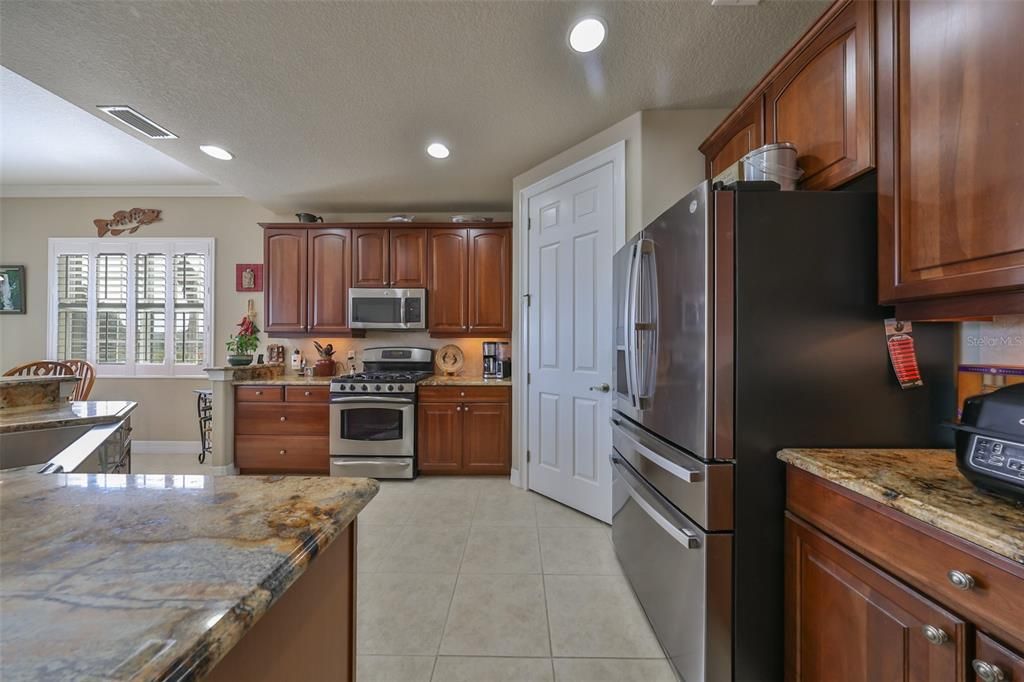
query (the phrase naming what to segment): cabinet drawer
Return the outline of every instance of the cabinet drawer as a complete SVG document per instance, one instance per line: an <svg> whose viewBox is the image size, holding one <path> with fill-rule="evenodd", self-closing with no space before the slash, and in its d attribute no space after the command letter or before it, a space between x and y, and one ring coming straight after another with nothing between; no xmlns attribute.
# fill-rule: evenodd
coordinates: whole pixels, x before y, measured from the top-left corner
<svg viewBox="0 0 1024 682"><path fill-rule="evenodd" d="M787 508L859 553L943 604L952 611L967 617L1015 646L1024 646L1024 620L1019 615L1024 612L1024 570L989 552L853 493L848 492L813 475L790 466L787 470ZM957 570L973 579L973 587L966 589L957 588L949 575Z"/></svg>
<svg viewBox="0 0 1024 682"><path fill-rule="evenodd" d="M236 400L240 402L278 402L283 400L283 387L279 386L238 386L236 389Z"/></svg>
<svg viewBox="0 0 1024 682"><path fill-rule="evenodd" d="M279 403L275 404L245 403L237 403L235 411L235 434L256 435L294 435L329 436L329 408L327 404L320 406L316 405Z"/></svg>
<svg viewBox="0 0 1024 682"><path fill-rule="evenodd" d="M307 472L329 474L329 439L321 436L291 436L287 438L268 438L264 436L240 436L235 438L235 465L242 470Z"/></svg>
<svg viewBox="0 0 1024 682"><path fill-rule="evenodd" d="M510 398L510 388L506 386L425 386L419 388L419 399L437 402L508 402Z"/></svg>
<svg viewBox="0 0 1024 682"><path fill-rule="evenodd" d="M317 402L326 403L329 398L329 387L325 385L321 386L295 385L285 387L285 400L288 402Z"/></svg>
<svg viewBox="0 0 1024 682"><path fill-rule="evenodd" d="M972 665L976 680L983 680L982 673L993 673L996 679L1000 679L1009 682L1017 682L1024 681L1024 655L1009 649L979 631L976 636L975 654ZM998 677L1000 673L1002 677Z"/></svg>

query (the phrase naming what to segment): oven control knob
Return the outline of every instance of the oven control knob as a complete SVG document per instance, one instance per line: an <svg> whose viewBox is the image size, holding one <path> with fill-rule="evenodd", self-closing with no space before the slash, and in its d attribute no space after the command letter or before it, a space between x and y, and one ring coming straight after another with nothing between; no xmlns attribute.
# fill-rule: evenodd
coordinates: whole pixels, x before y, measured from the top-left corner
<svg viewBox="0 0 1024 682"><path fill-rule="evenodd" d="M374 390L378 392L379 392L382 390L382 386L378 384L374 386Z"/></svg>
<svg viewBox="0 0 1024 682"><path fill-rule="evenodd" d="M395 390L395 386L390 384L386 387L389 392L393 392Z"/></svg>
<svg viewBox="0 0 1024 682"><path fill-rule="evenodd" d="M364 391L364 392L369 390L367 385L365 384L364 383L361 387L362 391Z"/></svg>

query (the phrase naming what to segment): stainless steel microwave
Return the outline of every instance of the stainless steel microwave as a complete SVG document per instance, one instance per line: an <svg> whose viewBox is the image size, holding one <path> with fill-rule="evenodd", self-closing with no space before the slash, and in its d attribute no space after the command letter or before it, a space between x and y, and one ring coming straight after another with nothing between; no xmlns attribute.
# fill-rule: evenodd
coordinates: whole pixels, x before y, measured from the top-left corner
<svg viewBox="0 0 1024 682"><path fill-rule="evenodd" d="M390 288L349 288L349 327L355 329L402 330L411 329L424 329L426 325L426 290L421 288L400 289Z"/></svg>

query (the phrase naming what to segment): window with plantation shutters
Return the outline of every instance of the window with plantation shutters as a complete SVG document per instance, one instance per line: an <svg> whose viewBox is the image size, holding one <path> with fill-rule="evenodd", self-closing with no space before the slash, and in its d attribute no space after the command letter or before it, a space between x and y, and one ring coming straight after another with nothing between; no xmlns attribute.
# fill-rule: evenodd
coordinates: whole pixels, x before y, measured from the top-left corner
<svg viewBox="0 0 1024 682"><path fill-rule="evenodd" d="M105 238L101 239L50 239L51 295L48 335L49 355L55 359L83 358L96 365L99 376L198 376L210 356L213 278L213 239L172 240L141 238Z"/></svg>

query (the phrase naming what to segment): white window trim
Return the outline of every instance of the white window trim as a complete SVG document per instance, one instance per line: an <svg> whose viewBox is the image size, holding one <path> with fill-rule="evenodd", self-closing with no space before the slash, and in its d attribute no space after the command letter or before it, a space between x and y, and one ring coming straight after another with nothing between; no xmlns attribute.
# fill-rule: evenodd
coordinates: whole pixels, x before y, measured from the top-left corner
<svg viewBox="0 0 1024 682"><path fill-rule="evenodd" d="M57 256L65 254L89 254L89 282L87 308L87 360L96 367L98 377L166 378L206 378L203 367L212 364L214 336L215 243L214 238L48 238L48 274L47 357L57 359ZM111 251L127 253L129 259L128 310L131 315L135 309L134 261L138 253L164 252L167 257L167 292L173 292L173 255L184 252L204 253L207 260L207 282L204 305L205 330L203 366L175 363L173 349L173 310L172 297L168 296L165 312L165 360L163 364L135 364L135 323L132 317L126 327L126 353L129 360L123 365L96 363L96 340L95 259L98 253Z"/></svg>

